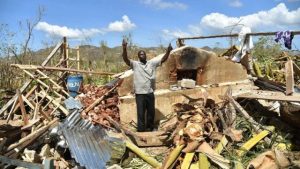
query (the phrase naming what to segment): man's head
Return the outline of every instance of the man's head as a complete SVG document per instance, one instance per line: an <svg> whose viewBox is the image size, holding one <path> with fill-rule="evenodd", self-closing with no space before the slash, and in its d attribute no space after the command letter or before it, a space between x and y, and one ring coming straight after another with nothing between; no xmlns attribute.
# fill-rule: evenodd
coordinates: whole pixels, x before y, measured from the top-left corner
<svg viewBox="0 0 300 169"><path fill-rule="evenodd" d="M144 50L140 50L138 53L138 57L140 61L140 62L145 63L147 58L146 57L146 52Z"/></svg>

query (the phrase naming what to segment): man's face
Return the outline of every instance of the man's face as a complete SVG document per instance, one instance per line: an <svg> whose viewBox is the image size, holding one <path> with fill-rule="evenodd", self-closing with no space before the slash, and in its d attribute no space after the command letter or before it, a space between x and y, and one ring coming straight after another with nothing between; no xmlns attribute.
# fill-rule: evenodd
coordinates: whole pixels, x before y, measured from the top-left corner
<svg viewBox="0 0 300 169"><path fill-rule="evenodd" d="M144 62L142 63L146 62L146 53L144 51L140 51L138 54L138 59L139 57L140 62Z"/></svg>

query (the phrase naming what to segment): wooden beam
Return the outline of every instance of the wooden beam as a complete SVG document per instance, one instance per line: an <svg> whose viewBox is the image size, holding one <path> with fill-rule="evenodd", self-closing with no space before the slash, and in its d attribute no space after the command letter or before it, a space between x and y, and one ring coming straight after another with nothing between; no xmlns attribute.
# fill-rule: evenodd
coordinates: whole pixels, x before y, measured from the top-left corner
<svg viewBox="0 0 300 169"><path fill-rule="evenodd" d="M292 95L294 92L294 75L293 66L293 62L292 60L288 60L285 64L285 70L286 86L286 95Z"/></svg>
<svg viewBox="0 0 300 169"><path fill-rule="evenodd" d="M293 68L295 73L300 77L300 67L299 69L298 65L296 65L293 61Z"/></svg>
<svg viewBox="0 0 300 169"><path fill-rule="evenodd" d="M63 87L59 86L54 80L49 77L44 73L39 70L36 70L39 74L45 77L53 84L55 85L53 86L56 86L57 90L58 88L60 92L61 90L66 96L70 97L69 93L65 91Z"/></svg>
<svg viewBox="0 0 300 169"><path fill-rule="evenodd" d="M58 102L46 93L43 91L41 91L42 96L44 97L45 96L48 100L52 100L52 104L53 104L59 108L65 115L68 115L69 113L70 112L66 109Z"/></svg>
<svg viewBox="0 0 300 169"><path fill-rule="evenodd" d="M12 67L16 67L21 69L30 70L34 70L38 69L40 70L57 71L74 72L90 74L105 75L114 75L117 73L105 72L99 72L83 70L72 69L68 68L58 67L39 66L35 65L25 65L15 64L11 64Z"/></svg>
<svg viewBox="0 0 300 169"><path fill-rule="evenodd" d="M2 115L13 103L17 100L18 96L16 95L11 99L2 107L0 111L0 115ZM32 80L25 82L25 84L20 88L20 92L23 93L32 81Z"/></svg>
<svg viewBox="0 0 300 169"><path fill-rule="evenodd" d="M26 93L25 98L27 98L34 92L37 87L38 86L35 86L31 88L29 92ZM18 103L15 108L13 112L14 114L18 109L20 105L18 104L20 103Z"/></svg>
<svg viewBox="0 0 300 169"><path fill-rule="evenodd" d="M17 89L18 100L19 102L22 115L23 121L24 121L24 125L28 125L29 122L28 119L24 104L23 100L22 95L19 89Z"/></svg>
<svg viewBox="0 0 300 169"><path fill-rule="evenodd" d="M283 93L281 92L269 91L257 90L255 91L250 91L252 92L236 95L235 97L239 98L256 99L268 100L277 101L283 101L296 102L300 102L300 94L295 94L292 96L287 96Z"/></svg>
<svg viewBox="0 0 300 169"><path fill-rule="evenodd" d="M238 37L239 34L235 33L236 34L225 34L217 35L203 36L187 37L178 38L178 40L183 40L200 39L215 38L232 37ZM259 32L255 33L249 33L245 35L247 36L275 36L277 32ZM300 33L300 31L292 31L294 35L299 35Z"/></svg>
<svg viewBox="0 0 300 169"><path fill-rule="evenodd" d="M75 49L77 49L77 60L76 58L77 62L77 69L80 70L80 55L79 46Z"/></svg>
<svg viewBox="0 0 300 169"><path fill-rule="evenodd" d="M61 42L59 42L52 51L42 63L41 66L46 66L48 63L52 58L59 48L61 48L61 47L63 43Z"/></svg>
<svg viewBox="0 0 300 169"><path fill-rule="evenodd" d="M14 109L16 104L18 100L17 97L14 101L10 111L7 118L6 123L8 123L11 117L14 112ZM16 96L17 96L17 95L16 94Z"/></svg>
<svg viewBox="0 0 300 169"><path fill-rule="evenodd" d="M56 45L56 46L52 51L42 63L41 66L46 66L51 59L60 47L61 47L62 43L63 42L61 42ZM1 115L13 104L16 99L17 101L18 96L16 94L14 97L7 102L7 104L6 104L2 107L0 111L0 115ZM22 94L31 83L32 81L32 79L30 80L25 82L23 86L20 89L20 91Z"/></svg>
<svg viewBox="0 0 300 169"><path fill-rule="evenodd" d="M59 120L57 118L53 120L46 125L35 131L31 133L25 137L21 139L16 143L12 144L7 148L7 152L11 150L12 150L20 145L21 145L25 142L29 140L33 141L43 133L54 124Z"/></svg>

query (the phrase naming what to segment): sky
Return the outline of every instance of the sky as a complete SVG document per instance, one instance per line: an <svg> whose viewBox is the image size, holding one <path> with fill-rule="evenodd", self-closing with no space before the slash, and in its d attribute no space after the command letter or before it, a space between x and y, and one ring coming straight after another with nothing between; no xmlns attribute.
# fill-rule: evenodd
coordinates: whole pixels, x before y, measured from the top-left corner
<svg viewBox="0 0 300 169"><path fill-rule="evenodd" d="M156 46L162 45L167 46L170 42L174 45L177 37L200 36L229 33L233 28L233 32L239 32L240 26L234 27L232 26L238 24L250 27L253 33L254 32L293 30L300 30L300 0L83 0L0 0L0 24L7 24L10 31L16 33L14 40L17 43L21 43L24 39L24 27L20 28L20 22L25 23L26 20L35 20L39 6L44 8L44 14L41 20L34 29L33 34L33 39L30 44L33 49L38 49L43 47L44 42L51 42L67 35L68 41L71 45L89 44L99 46L101 41L105 41L108 46L112 47L121 45L123 36L130 33L134 44L145 47ZM200 40L187 43L197 46L209 46L214 47L217 43L221 47L226 47L226 39L211 39L207 40ZM300 42L298 35L295 39Z"/></svg>

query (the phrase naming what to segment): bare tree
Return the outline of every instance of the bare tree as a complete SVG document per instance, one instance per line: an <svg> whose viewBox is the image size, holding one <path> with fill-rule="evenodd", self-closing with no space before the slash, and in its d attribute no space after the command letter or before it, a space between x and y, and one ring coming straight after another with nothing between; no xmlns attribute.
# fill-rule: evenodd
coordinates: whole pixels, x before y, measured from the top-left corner
<svg viewBox="0 0 300 169"><path fill-rule="evenodd" d="M41 6L39 6L37 15L35 19L33 20L31 20L27 19L26 22L26 33L25 40L22 46L21 45L22 51L22 53L21 58L23 62L25 58L26 57L28 52L32 53L31 52L29 47L29 43L33 36L33 30L36 25L40 22L44 14L45 9Z"/></svg>
<svg viewBox="0 0 300 169"><path fill-rule="evenodd" d="M5 53L8 58L12 56L15 58L15 62L19 63L23 63L28 55L28 53L32 53L29 47L30 43L33 38L33 31L35 27L41 20L44 14L45 9L43 7L39 6L37 14L35 18L31 20L27 19L24 24L21 20L19 23L20 27L20 31L24 32L24 38L23 42L19 43L19 44L13 41L15 40L12 40L16 37L17 33L9 31L8 26L7 24L2 24L1 26L0 33L2 34L0 47L1 49L1 54ZM24 27L25 24L25 29Z"/></svg>

